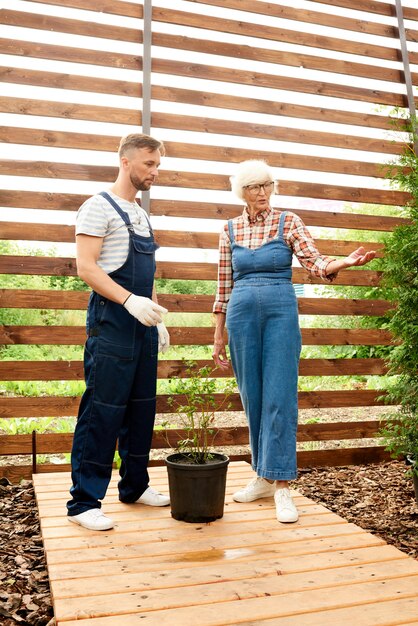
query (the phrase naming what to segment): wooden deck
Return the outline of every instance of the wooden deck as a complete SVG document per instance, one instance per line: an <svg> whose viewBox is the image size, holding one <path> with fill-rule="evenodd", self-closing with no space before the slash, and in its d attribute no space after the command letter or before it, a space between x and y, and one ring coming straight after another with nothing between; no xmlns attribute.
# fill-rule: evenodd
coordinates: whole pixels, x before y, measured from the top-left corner
<svg viewBox="0 0 418 626"><path fill-rule="evenodd" d="M101 533L88 531L68 522L65 513L65 503L68 498L69 475L64 473L37 474L34 479L57 625L74 626L179 626L191 624L195 626L247 625L344 626L355 622L356 626L418 624L418 562L383 541L297 493L295 498L301 517L297 524L285 525L277 523L272 498L246 504L233 503L231 493L253 476L250 467L242 463L231 463L228 474L226 506L223 519L207 525L189 524L172 520L169 509L123 504L118 501L115 474L103 508L117 523L115 529ZM166 468L157 467L150 470L153 487L167 491Z"/></svg>

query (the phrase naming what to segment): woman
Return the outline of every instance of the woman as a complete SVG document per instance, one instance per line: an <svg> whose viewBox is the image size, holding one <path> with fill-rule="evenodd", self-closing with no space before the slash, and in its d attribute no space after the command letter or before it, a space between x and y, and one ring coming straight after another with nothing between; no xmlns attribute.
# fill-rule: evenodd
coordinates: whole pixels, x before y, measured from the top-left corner
<svg viewBox="0 0 418 626"><path fill-rule="evenodd" d="M246 204L243 213L226 224L220 236L220 253L217 296L213 309L216 321L213 356L216 365L223 369L229 367L223 335L226 322L232 364L249 426L252 463L256 476L248 485L233 495L234 501L247 502L274 495L278 522L297 522L298 513L289 492L288 481L296 478L297 385L301 338L296 297L292 284L292 255L295 254L302 266L312 274L330 282L341 269L365 264L375 257L375 251L367 252L361 247L345 258L337 260L320 254L309 232L300 218L293 213L272 208L269 203L275 186L272 171L264 161L250 160L238 165L236 176L231 178L232 191Z"/></svg>

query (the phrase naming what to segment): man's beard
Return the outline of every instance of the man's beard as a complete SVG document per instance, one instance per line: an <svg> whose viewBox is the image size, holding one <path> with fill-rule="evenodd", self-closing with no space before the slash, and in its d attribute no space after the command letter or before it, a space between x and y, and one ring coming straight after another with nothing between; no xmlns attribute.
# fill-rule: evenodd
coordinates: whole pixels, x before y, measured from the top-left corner
<svg viewBox="0 0 418 626"><path fill-rule="evenodd" d="M152 182L151 182L146 179L140 179L136 176L132 174L130 176L130 180L132 184L137 191L145 191L149 190L152 185L153 180Z"/></svg>

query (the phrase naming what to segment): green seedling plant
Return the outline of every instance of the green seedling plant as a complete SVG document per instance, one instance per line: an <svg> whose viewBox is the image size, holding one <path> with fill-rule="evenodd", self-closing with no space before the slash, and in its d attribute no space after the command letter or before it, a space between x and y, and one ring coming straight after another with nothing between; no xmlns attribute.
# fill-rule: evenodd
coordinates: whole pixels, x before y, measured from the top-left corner
<svg viewBox="0 0 418 626"><path fill-rule="evenodd" d="M218 430L215 426L216 412L230 409L230 397L236 390L235 380L228 380L220 384L213 376L214 368L210 366L198 367L195 361L186 361L185 379L177 378L170 379L172 396L168 400L169 405L177 415L179 420L178 426L182 431L174 449L186 457L194 464L207 464L213 457L212 450ZM166 440L170 446L170 424L166 422L161 425L166 429Z"/></svg>

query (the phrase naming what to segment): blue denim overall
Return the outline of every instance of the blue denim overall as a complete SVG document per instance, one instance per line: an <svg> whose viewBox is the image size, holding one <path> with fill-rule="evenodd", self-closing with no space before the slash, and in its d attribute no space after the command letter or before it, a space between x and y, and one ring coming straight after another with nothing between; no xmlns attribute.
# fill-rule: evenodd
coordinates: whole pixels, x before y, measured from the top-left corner
<svg viewBox="0 0 418 626"><path fill-rule="evenodd" d="M147 468L155 418L158 341L157 327L146 327L134 318L122 305L107 299L93 291L90 297L87 314L87 338L84 354L84 366L86 389L81 400L72 449L72 499L67 503L68 515L76 515L92 508L100 508L111 477L113 459L117 440L119 452L122 461L120 470L119 497L121 501L131 503L136 501L147 488L149 480ZM150 223L150 237L137 236L127 214L103 191L101 195L113 206L125 223L129 234L129 251L125 264L108 275L116 282L135 294L151 298L155 271L155 251L159 246L155 243Z"/></svg>
<svg viewBox="0 0 418 626"><path fill-rule="evenodd" d="M280 219L277 236L254 251L236 244L231 219L228 224L232 253L233 287L227 310L226 320L231 358L243 405L249 424L252 466L258 476L276 480L291 480L297 477L296 451L298 366L301 347L301 336L299 327L297 301L291 279L292 251L282 238L286 212L282 212Z"/></svg>

